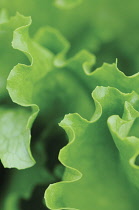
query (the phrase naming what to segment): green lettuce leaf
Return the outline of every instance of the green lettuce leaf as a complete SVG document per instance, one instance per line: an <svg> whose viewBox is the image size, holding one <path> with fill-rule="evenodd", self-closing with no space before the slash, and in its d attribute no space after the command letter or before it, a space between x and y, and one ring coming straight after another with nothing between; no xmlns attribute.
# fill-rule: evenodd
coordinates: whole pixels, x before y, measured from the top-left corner
<svg viewBox="0 0 139 210"><path fill-rule="evenodd" d="M67 113L72 112L78 112L82 116L88 119L90 118L94 111L94 104L91 99L91 92L97 85L112 86L117 88L122 91L127 92L134 90L138 93L136 86L139 76L137 75L130 77L125 76L122 72L119 71L116 64L105 64L100 68L96 69L94 72L90 73L92 66L95 62L95 57L90 53L84 50L80 52L70 59L66 59L66 54L69 48L69 44L59 32L51 27L47 27L40 29L33 39L29 36L28 32L31 22L31 18L26 18L17 13L16 19L21 19L25 22L23 26L17 28L14 33L12 44L13 48L18 49L26 55L30 61L32 65L19 64L11 71L9 77L8 76L7 88L12 99L17 104L28 107L29 106L33 108L33 112L30 116L26 126L29 130L40 108L40 115L44 124L48 124L49 120L57 122ZM121 84L120 86L119 80L115 80L115 77L120 78ZM135 85L131 85L132 80ZM58 106L54 107L57 102ZM84 106L80 106L80 104L84 104Z"/></svg>
<svg viewBox="0 0 139 210"><path fill-rule="evenodd" d="M115 57L119 59L120 67L126 74L131 75L136 72L138 72L138 35L139 31L137 26L139 17L138 13L138 9L139 5L137 0L134 1L134 5L131 1L119 1L101 0L97 1L87 0L83 0L81 4L77 4L78 0L77 1L67 0L60 1L44 0L30 0L29 2L26 0L20 0L20 2L16 0L11 0L11 6L8 0L2 0L0 3L0 7L3 8L3 7L8 9L12 15L17 11L27 16L30 14L33 20L33 24L31 28L31 32L32 36L41 26L49 25L58 29L59 29L70 42L72 46L71 50L68 54L72 56L80 50L85 49L89 50L94 53L99 57L98 62L98 66L101 66L103 62L111 63L115 61ZM61 5L62 9L53 6L55 1L57 5ZM74 5L74 8L69 9L70 5Z"/></svg>
<svg viewBox="0 0 139 210"><path fill-rule="evenodd" d="M64 119L59 125L64 128L69 138L69 143L60 152L59 159L66 168L65 171L62 182L50 185L46 191L45 196L47 206L51 209L85 209L90 210L93 208L98 210L103 209L114 209L127 210L135 209L138 204L138 186L139 168L133 164L138 153L139 141L133 137L123 141L120 135L119 135L117 140L112 138L107 125L107 119L109 124L114 121L112 124L113 129L119 130L121 123L124 128L120 128L122 131L122 137L127 135L128 125L123 126L123 122L115 121L112 115L118 115L122 117L124 111L124 117L127 108L126 106L127 102L133 107L138 110L139 102L139 96L134 92L125 94L114 88L108 87L97 87L92 94L96 106L96 110L90 122L88 121L77 114L72 114L66 115ZM128 109L128 115L134 115L132 109ZM132 128L131 118L128 122Z"/></svg>
<svg viewBox="0 0 139 210"><path fill-rule="evenodd" d="M44 123L48 123L49 119L57 121L57 119L65 114L70 111L74 112L77 111L87 117L92 113L93 105L91 98L86 92L86 88L82 87L82 84L68 71L68 67L64 67L69 63L64 61L64 57L69 47L68 42L63 38L61 34L52 28L48 27L42 30L43 36L42 36L40 31L35 37L33 41L28 34L28 29L31 23L31 18L26 18L18 13L18 14L5 23L1 24L1 29L6 30L10 27L12 32L14 29L14 34L12 44L13 48L17 49L24 53L27 56L31 63L31 65L19 64L10 72L7 82L7 88L10 95L13 101L17 104L28 107L32 107L33 112L30 112L30 117L28 114L28 120L23 114L24 124L21 123L21 125L19 133L22 133L22 130L28 130L28 136L24 136L23 140L26 144L29 153L30 131L31 127L34 120L40 108L41 110L40 114ZM93 56L87 52L83 52L80 56L80 59L75 57L73 60L77 60L76 65L82 66L82 64L94 63L94 56ZM3 162L5 167L15 167L22 168L29 167L29 165L22 165L21 161L17 167L17 163L7 163ZM69 106L65 109L67 102L74 99L77 99L77 92L81 92L78 96L78 100L74 100L72 104L69 103ZM87 107L87 111L88 112L84 113L84 108L79 105L85 101L84 106ZM55 111L55 115L53 112L53 108L58 101L59 105ZM0 152L2 156L6 151L6 147L5 150ZM55 67L61 66L61 71ZM45 34L48 39L43 39ZM19 121L15 117L15 123ZM7 110L5 110L5 117L7 113ZM45 45L45 48L39 44ZM13 141L11 138L9 142ZM45 100L48 103L44 103ZM11 137L9 132L9 138ZM9 105L12 103L10 101ZM38 39L38 43L36 42ZM71 86L71 82L73 85ZM57 88L57 92L55 91ZM6 76L5 81L6 83ZM31 159L32 162L32 156Z"/></svg>
<svg viewBox="0 0 139 210"><path fill-rule="evenodd" d="M60 161L66 167L62 182L50 186L46 192L45 197L48 207L54 209L86 209L107 210L111 209L128 210L138 209L139 148L138 129L139 116L138 112L139 98L139 73L129 77L118 70L117 64L105 64L95 70L95 56L90 53L95 52L98 58L97 67L105 60L111 62L116 57L123 62L125 74L132 74L138 70L138 36L139 32L137 27L139 18L138 9L139 4L137 0L133 2L127 1L93 0L29 0L10 0L1 0L0 7L9 8L10 15L18 11L26 15L32 15L33 25L30 17L25 17L19 14L9 19L5 9L0 14L0 115L0 158L4 167L22 169L34 166L29 169L21 171L11 169L11 178L4 193L4 197L1 208L5 210L21 209L20 200L30 198L34 188L38 185L43 185L56 181L47 169L48 164L46 158L48 151L43 150L46 146L37 132L46 132L52 126L51 135L43 137L47 143L51 140L51 136L57 136L56 125L66 113L79 113L66 115L64 119L60 124L65 130L69 137L69 144L61 150L59 157ZM31 153L30 142L32 125L39 112L39 116L35 126L38 137L36 146L33 138L32 152L37 162L36 166ZM53 173L62 178L58 161ZM57 29L59 29L69 41L65 39ZM90 95L93 90L93 101ZM119 59L120 55L124 59ZM34 35L39 28L38 32Z"/></svg>
<svg viewBox="0 0 139 210"><path fill-rule="evenodd" d="M31 15L34 22L35 20L34 28L37 28L43 25L49 24L52 26L59 28L63 33L69 37L73 36L76 40L77 36L82 35L86 37L88 35L84 31L85 28L88 34L92 29L95 35L99 38L111 41L115 37L123 37L122 35L129 33L133 36L135 35L132 31L130 27L134 28L134 27L138 21L139 16L138 15L138 9L139 5L137 0L134 0L134 4L130 1L119 1L114 0L113 2L109 0L104 0L106 1L101 0L97 1L87 0L82 0L82 5L80 0L35 0L36 1L30 0L29 2L26 0L20 0L20 2L16 0L11 0L11 6L8 0L4 0L0 2L0 8L7 8L13 14L18 11L25 15ZM57 8L53 6L54 2L59 7L65 8L62 10ZM73 7L71 10L66 10L71 7ZM125 36L125 39L128 40L128 36ZM36 14L42 14L38 17ZM128 6L124 7L125 3ZM92 39L90 38L90 44ZM74 6L80 5L77 7ZM65 20L67 24L65 24Z"/></svg>
<svg viewBox="0 0 139 210"><path fill-rule="evenodd" d="M1 147L0 152L0 158L4 166L9 168L14 167L20 169L33 166L35 162L31 154L30 147L30 130L28 126L27 126L30 116L32 112L29 108L25 109L15 105L11 101L6 88L7 77L13 65L17 63L18 60L20 60L20 53L16 52L14 54L14 51L10 45L12 40L12 34L15 29L24 25L28 22L28 18L23 18L21 15L17 14L18 15L9 19L5 11L3 10L0 18L1 22L0 27L0 38L2 39L1 43L2 43L0 51L3 52L1 62L0 69L1 67L0 76L0 86L1 84L0 91L1 91L0 98L0 104L1 102L0 111L0 120L1 124L0 133L0 143ZM11 58L9 62L7 62L8 56ZM26 61L23 56L22 61Z"/></svg>
<svg viewBox="0 0 139 210"><path fill-rule="evenodd" d="M30 151L30 130L26 126L30 113L30 111L25 110L22 108L11 109L9 108L2 108L1 106L0 111L0 125L1 123L0 132L0 158L4 166L10 168L15 167L19 169L30 167L35 163Z"/></svg>
<svg viewBox="0 0 139 210"><path fill-rule="evenodd" d="M126 173L128 178L137 188L138 190L139 186L138 178L139 174L139 164L138 160L139 152L139 137L138 133L139 117L139 112L135 110L131 104L127 102L125 104L124 114L123 112L122 120L119 116L116 115L112 116L108 119L108 125L114 141L117 148L118 148L120 155L121 162L125 172Z"/></svg>
<svg viewBox="0 0 139 210"><path fill-rule="evenodd" d="M20 209L21 205L21 199L28 200L31 196L36 186L46 186L51 183L55 181L55 179L53 175L48 171L47 167L45 167L47 160L46 154L44 141L37 141L33 146L33 153L35 156L36 162L35 166L32 167L28 169L22 170L11 169L9 172L10 176L10 178L8 182L8 187L4 190L3 194L3 198L1 200L1 205L3 210L8 210L6 209L12 210L16 210ZM42 200L43 199L39 200L41 207Z"/></svg>
<svg viewBox="0 0 139 210"><path fill-rule="evenodd" d="M95 62L95 57L90 53L85 50L80 52L70 59L66 59L66 55L69 48L69 44L58 31L51 27L47 27L40 30L32 40L29 35L28 31L31 24L31 19L17 14L13 22L22 20L23 24L15 27L12 45L14 49L17 49L24 53L28 58L31 64L29 65L19 64L13 68L8 77L7 86L8 91L12 99L15 103L25 107L26 111L30 106L34 112L29 112L27 116L22 112L20 117L24 116L23 124L19 123L20 119L15 118L15 126L20 124L19 134L17 134L17 138L20 144L20 132L26 131L28 135L22 135L22 143L25 143L25 151L29 151L26 156L28 161L32 158L29 145L30 145L30 130L33 122L40 108L40 115L44 123L48 122L49 120L57 122L59 118L61 119L64 114L70 112L77 112L84 117L89 119L94 111L94 104L89 95L94 88L98 85L111 86L117 88L121 91L128 93L134 90L139 93L137 85L139 78L138 74L128 77L119 71L116 64L105 64L91 73L91 69ZM7 156L7 144L6 146L1 152L2 156L1 157L3 162L6 167L17 167L18 169L29 167L33 164L33 158L29 165L25 159L20 161L10 156L10 151ZM51 205L57 205L55 204L48 204L51 208L81 208L81 206L78 207L78 202L75 202L75 207L72 196L70 202L70 195L64 192L64 190L71 192L70 189L65 187L62 191L67 195L66 201L61 201L67 204L62 204L60 203L58 207L51 207ZM80 179L83 173L78 171L77 171L78 168L72 171L74 179L70 178L70 170L65 171L64 179L71 179L72 182ZM136 95L130 99L124 99L125 96L116 94L111 96L117 98L113 100L116 107L120 100L128 100L131 104ZM129 200L129 195L127 192L127 196L123 202L116 208L126 208L127 199L130 209L132 199ZM117 187L113 195L116 199L117 193L127 191L127 181L123 187L124 188ZM94 114L94 123L101 118L100 107L96 106L97 113ZM109 203L104 201L100 204L96 203L96 208L102 208L100 207L110 208ZM103 89L99 90L99 88L94 94L98 91L102 98L105 96ZM9 28L9 21L1 25L4 30L8 26ZM23 148L19 146L16 156L19 154L24 157L20 150ZM123 172L119 172L120 179L123 180ZM94 130L96 129L92 122L88 122L88 124L93 125L95 128L88 128ZM86 202L81 204L85 209ZM14 151L14 147L10 147L11 151ZM80 128L77 121L77 126L80 130L82 126ZM109 181L113 175L110 174ZM3 114L2 119L7 115ZM58 186L58 191L61 192L61 190ZM124 102L120 102L122 107ZM10 146L12 141L8 141ZM55 199L60 199L57 195ZM117 105L114 101L118 100ZM3 158L6 153L6 159ZM55 108L56 103L59 105ZM112 112L107 118L114 113ZM101 127L98 122L97 126ZM119 80L115 80L115 78L119 78ZM80 105L84 103L84 107ZM13 122L14 115L11 120ZM104 126L104 130L108 130ZM105 184L103 188L107 188ZM51 194L47 196L50 198ZM63 194L60 196L64 197ZM5 113L7 114L7 109ZM2 128L3 133L4 128Z"/></svg>
<svg viewBox="0 0 139 210"><path fill-rule="evenodd" d="M0 15L0 43L1 41L0 48L0 52L1 56L0 63L0 101L7 100L8 96L8 94L6 88L6 84L7 78L9 73L13 67L15 65L19 62L24 62L26 63L27 61L23 55L19 52L12 49L11 42L13 37L13 31L17 28L27 23L27 18L23 19L20 15L15 16L17 17L12 17L10 20L9 18L6 11L5 10L1 10Z"/></svg>
<svg viewBox="0 0 139 210"><path fill-rule="evenodd" d="M68 44L60 34L55 30L48 26L44 31L48 38L44 40L47 47L48 44L48 49L41 46L34 40L38 40L38 42L43 42L42 37L39 36L39 32L34 39L31 39L28 34L28 29L31 23L31 19L23 16L17 13L16 17L11 18L11 20L0 26L5 29L10 26L16 23L12 44L13 48L17 49L23 52L27 56L31 63L31 65L19 64L10 72L7 82L7 88L10 95L14 103L19 104L19 105L33 108L29 115L28 113L28 118L25 117L23 112L22 114L24 123L21 122L19 133L21 133L25 130L28 131L28 135L22 136L17 135L17 140L21 141L20 138L23 138L21 142L26 144L27 153L31 155L30 148L30 130L33 122L40 108L41 109L40 116L43 116L41 121L44 121L44 124L48 124L49 119L57 121L58 118L62 116L66 113L70 111L79 111L82 115L84 112L84 108L79 105L85 100L86 102L85 106L88 107L84 117L90 116L90 109L92 113L93 104L90 99L90 95L86 95L86 91L79 82L76 82L76 77L74 80L74 76L70 75L65 68L61 69L61 72L53 66L53 61L56 65L61 66L61 62L65 62L63 57L68 49ZM30 164L28 163L22 162L17 159L16 160L12 158L7 159L7 163L3 161L4 167L16 167L20 169L29 167L34 164L34 161L30 155ZM80 92L80 95L78 96L79 100L74 100L74 103L69 105L66 109L62 107L64 107L68 101L73 100L73 93L75 89ZM54 115L53 108L56 102L60 103L56 110ZM5 146L4 150L1 151L1 156L6 153L7 147ZM13 141L9 131L9 144ZM94 60L93 56L89 54L88 60ZM3 112L3 119L8 114L6 109L4 114ZM16 122L19 123L19 120L15 118L14 126L16 126ZM79 62L81 63L87 62L85 58ZM22 150L22 146L19 143L19 151ZM75 91L74 98L78 99ZM72 87L70 85L73 81L75 80ZM17 26L20 21L21 26ZM14 150L11 146L10 151ZM55 53L50 52L50 50L54 51ZM56 88L59 91L55 92ZM22 153L19 155L24 156ZM83 98L79 97L82 95ZM82 57L86 54L84 53ZM59 94L56 96L57 92ZM18 151L16 155L18 156Z"/></svg>

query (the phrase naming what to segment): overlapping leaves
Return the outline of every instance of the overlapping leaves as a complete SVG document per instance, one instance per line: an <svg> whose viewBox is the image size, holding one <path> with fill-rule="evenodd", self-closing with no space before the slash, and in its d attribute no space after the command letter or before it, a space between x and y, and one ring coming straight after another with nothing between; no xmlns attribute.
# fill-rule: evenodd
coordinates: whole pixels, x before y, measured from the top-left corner
<svg viewBox="0 0 139 210"><path fill-rule="evenodd" d="M139 112L134 110L134 108L138 110L139 104L139 96L134 92L125 95L114 88L98 87L94 90L92 95L96 105L96 110L91 121L86 120L77 114L72 114L66 115L64 119L60 124L65 130L69 138L69 144L60 151L59 160L65 165L66 169L63 177L63 181L56 184L50 185L45 194L46 202L50 209L78 209L82 210L85 209L89 210L94 209L100 210L101 209L114 209L127 210L135 209L138 204L139 169L138 165L135 165L136 158L139 153L139 140L137 134L138 120ZM108 126L109 126L112 134L111 136ZM119 119L123 115L123 120ZM116 116L111 115L119 115L120 117Z"/></svg>
<svg viewBox="0 0 139 210"><path fill-rule="evenodd" d="M30 38L28 30L32 20L18 14L8 22L6 16L2 16L1 30L6 31L9 27L11 35L14 30L12 46L25 54L31 65L20 64L16 65L10 73L8 79L7 88L13 102L21 106L11 105L12 103L8 103L6 108L1 107L0 111L1 133L1 145L0 156L5 167L27 168L33 165L34 161L31 155L30 148L30 131L32 124L40 108L40 117L43 123L46 124L51 121L57 123L66 113L73 112L77 112L78 114L67 115L60 125L65 129L71 142L60 152L60 160L66 167L63 182L50 186L46 192L47 205L53 209L61 209L66 208L91 210L92 208L99 209L118 209L125 210L135 209L138 204L137 195L134 191L134 187L138 187L138 167L135 160L138 156L138 139L137 132L138 120L139 90L138 88L139 74L129 77L119 71L116 64L105 64L91 73L91 68L95 61L95 57L87 51L83 50L70 59L66 59L66 54L69 47L68 43L59 32L51 27L46 27L41 29L34 38ZM7 72L4 78L3 92L4 98L8 97L5 88L6 78L9 71L9 66ZM5 132L5 126L8 118L8 124L9 132ZM120 115L121 118L124 111L123 119L112 115ZM91 121L86 121L83 117L90 119L93 114ZM91 98L91 93L94 89L93 96L94 101ZM101 87L96 88L98 85L107 87ZM94 113L94 102L96 107ZM130 93L133 89L136 92ZM131 134L136 137L130 137ZM112 86L108 89L107 86ZM113 137L111 137L110 131Z"/></svg>

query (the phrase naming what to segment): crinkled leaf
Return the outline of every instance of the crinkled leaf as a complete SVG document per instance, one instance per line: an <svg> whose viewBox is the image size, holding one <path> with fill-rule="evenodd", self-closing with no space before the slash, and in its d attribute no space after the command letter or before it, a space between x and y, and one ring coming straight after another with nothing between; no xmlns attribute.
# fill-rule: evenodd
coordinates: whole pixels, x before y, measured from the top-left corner
<svg viewBox="0 0 139 210"><path fill-rule="evenodd" d="M2 103L4 99L8 105L6 109L2 104L0 110L1 118L0 117L1 125L1 131L0 142L1 146L0 153L0 157L4 167L15 167L19 169L30 167L35 163L30 151L30 137L31 118L32 122L35 117L35 113L33 116L31 111L20 108L17 106L12 105L10 98L7 93L6 88L6 80L11 67L20 57L17 52L14 55L14 50L10 47L12 38L12 33L16 28L21 27L27 24L30 18L26 18L17 13L15 17L8 19L6 13L2 11L1 16L1 22L0 26L2 42L1 49L3 52L1 67L2 69L0 74L1 84L1 95ZM9 53L10 58L10 62L7 62L7 53ZM23 56L23 60L26 61L24 58ZM5 45L5 41L6 43L8 45ZM32 115L32 118L29 117ZM18 57L15 59L13 58ZM8 126L8 131L7 129Z"/></svg>
<svg viewBox="0 0 139 210"><path fill-rule="evenodd" d="M132 183L138 188L139 188L138 175L139 177L139 166L138 162L139 148L139 137L138 133L139 119L139 112L136 111L130 104L126 102L125 104L125 108L124 113L122 119L118 116L117 115L111 116L108 120L108 125L110 129L112 135L117 148L118 148L120 155L121 162L127 176Z"/></svg>
<svg viewBox="0 0 139 210"><path fill-rule="evenodd" d="M68 48L68 44L60 34L55 30L49 27L47 28L46 32L48 40L45 40L49 50L45 49L38 44L29 37L28 32L28 28L31 23L31 19L23 16L17 13L17 15L5 23L1 25L1 29L6 30L9 26L13 31L15 28L14 35L12 44L14 48L18 49L24 52L28 57L32 64L29 66L23 64L19 64L12 70L8 79L8 90L11 97L14 102L23 106L31 106L33 109L33 113L29 115L27 120L25 117L26 123L20 127L19 133L26 129L30 130L33 121L39 109L37 105L40 107L44 115L45 110L47 110L46 117L48 112L51 118L53 114L54 116L55 118L61 116L67 112L72 110L75 111L79 109L79 113L84 114L84 108L79 106L81 102L82 104L84 100L86 101L87 113L85 116L89 116L90 114L91 107L93 107L93 103L91 103L90 97L86 93L85 89L76 81L73 76L68 73L66 69L62 69L61 72L53 67L53 60L54 54L49 51L51 50L57 54L55 60L61 60ZM67 101L65 95L69 101L74 99L72 94L75 90L80 91L79 100L74 100L74 104L69 104L69 107L63 110L64 105L66 105ZM26 166L19 163L18 167L11 159L11 167L15 167L22 168L29 167L29 165ZM52 106L55 106L55 103L60 101L61 103L55 112L56 114L55 116L53 113ZM23 142L29 142L29 136L23 136ZM73 81L75 80L72 87L69 86ZM74 97L77 99L76 91ZM59 92L55 93L56 88ZM39 40L40 43L40 38L34 38ZM12 138L8 141L11 142ZM5 153L6 149L2 152ZM3 162L6 167L8 166ZM40 37L37 34L36 37ZM28 145L28 151L29 149L29 143ZM83 98L80 97L82 94ZM45 101L48 103L43 103Z"/></svg>
<svg viewBox="0 0 139 210"><path fill-rule="evenodd" d="M45 185L46 187L49 183L54 182L54 178L52 174L45 168L46 160L46 154L44 142L37 142L33 147L33 152L35 156L36 161L37 161L36 165L28 169L27 169L20 171L13 169L10 172L11 177L8 183L8 187L6 191L5 189L4 196L2 202L2 209L5 210L9 209L10 210L16 210L20 209L20 200L23 199L29 199L31 196L35 187ZM40 199L39 202L43 202Z"/></svg>
<svg viewBox="0 0 139 210"><path fill-rule="evenodd" d="M73 112L77 111L87 117L92 111L93 103L92 103L90 95L86 93L86 88L74 77L67 67L60 63L63 61L65 65L64 57L66 52L68 48L68 44L61 34L57 31L49 27L43 29L35 36L34 40L29 37L28 33L28 29L31 23L30 18L28 24L15 30L12 44L14 48L18 49L23 52L28 56L31 61L31 65L29 66L22 64L18 64L9 74L7 87L10 95L13 101L21 105L26 106L31 106L35 108L34 114L35 116L38 109L38 105L42 113L44 119L44 111L48 121L49 117L53 118L53 116L56 118L63 116L66 112ZM87 61L94 62L94 56L88 53L85 58L80 60L80 66ZM84 113L84 108L79 105L85 101L84 106L88 107L87 109L87 113ZM64 66L60 70L53 65L53 62L59 66L63 65ZM69 106L66 107L67 101L71 101L72 99L73 103L69 103ZM82 56L82 58L86 53L86 51ZM59 104L55 107L55 103ZM55 114L53 113L55 108ZM46 39L43 38L46 36ZM73 84L71 87L71 83ZM32 123L32 116L31 121Z"/></svg>
<svg viewBox="0 0 139 210"><path fill-rule="evenodd" d="M1 53L0 62L0 101L6 99L7 101L6 96L8 99L6 87L6 82L8 75L10 71L13 67L15 65L20 61L21 62L27 62L25 58L20 52L13 50L11 44L13 33L14 30L19 27L25 24L26 24L28 18L24 18L18 14L16 15L18 16L13 17L10 19L9 19L6 11L5 10L1 10L0 15L0 55Z"/></svg>
<svg viewBox="0 0 139 210"><path fill-rule="evenodd" d="M85 50L80 52L72 58L65 60L64 57L69 47L68 43L59 32L50 27L42 28L36 35L34 39L31 39L28 33L28 29L31 23L31 19L26 17L26 25L18 28L14 31L14 37L12 43L13 47L25 53L31 61L31 65L29 66L22 64L17 64L11 72L8 78L8 91L13 101L23 106L31 106L33 109L33 115L31 115L27 126L30 127L40 107L42 119L46 123L50 119L55 121L66 113L71 112L77 112L88 119L93 112L93 108L94 106L90 96L91 91L98 85L109 85L117 88L122 91L127 92L131 91L131 89L138 91L137 83L138 79L138 75L128 77L118 70L115 64L110 65L106 64L92 73L89 73L91 68L95 61L95 57ZM120 78L121 84L115 78L115 76ZM18 16L24 20L24 17L18 14ZM136 81L131 85L131 81ZM54 104L58 104L57 108ZM84 106L79 105L84 103Z"/></svg>
<svg viewBox="0 0 139 210"><path fill-rule="evenodd" d="M107 120L111 115L117 114L122 117L125 102L128 101L134 108L138 108L139 102L139 97L136 93L124 94L113 88L97 87L93 93L93 99L95 100L96 110L91 121L88 121L84 119L77 114L72 114L65 116L64 120L59 124L64 128L68 135L69 139L69 144L61 150L59 157L60 160L66 168L63 181L49 186L45 193L45 197L47 205L50 209L83 209L92 210L93 208L97 210L105 209L107 210L111 209L130 210L135 209L138 204L138 189L136 193L136 188L139 184L138 179L138 167L135 168L129 161L129 155L131 159L136 154L138 142L130 141L129 149L119 144L118 149L108 129ZM127 151L128 156L126 159L126 165L123 167L123 163L120 157ZM132 186L132 181L128 179L130 173L132 180L136 180ZM116 127L119 126L115 122ZM122 142L121 139L118 141Z"/></svg>
<svg viewBox="0 0 139 210"><path fill-rule="evenodd" d="M4 166L10 168L15 167L19 169L30 167L35 163L30 151L30 130L26 126L29 117L31 113L31 112L26 110L22 108L18 108L14 109L10 108L2 108L1 106L0 111L0 158Z"/></svg>
<svg viewBox="0 0 139 210"><path fill-rule="evenodd" d="M25 15L30 14L35 22L34 27L38 28L40 26L48 24L52 25L60 29L65 32L68 37L72 36L75 40L79 36L78 31L82 35L88 36L84 32L84 28L89 33L92 28L94 29L94 33L99 37L106 39L110 39L116 36L116 37L120 35L127 30L126 34L130 33L134 37L133 33L130 27L134 27L138 21L139 16L138 15L138 9L139 5L137 0L134 0L134 4L130 1L113 1L107 0L103 1L101 0L97 1L87 0L82 0L82 5L80 4L81 0L38 0L34 1L20 0L20 2L16 0L11 0L11 6L8 0L4 0L0 2L0 7L8 8L12 13L18 11ZM65 9L79 4L79 6L70 10L60 10L53 6L54 2ZM123 38L128 40L128 36L124 36L127 38ZM38 17L36 14L42 14ZM71 24L65 24L65 22L69 23ZM92 40L90 36L90 42ZM28 7L26 6L28 3Z"/></svg>

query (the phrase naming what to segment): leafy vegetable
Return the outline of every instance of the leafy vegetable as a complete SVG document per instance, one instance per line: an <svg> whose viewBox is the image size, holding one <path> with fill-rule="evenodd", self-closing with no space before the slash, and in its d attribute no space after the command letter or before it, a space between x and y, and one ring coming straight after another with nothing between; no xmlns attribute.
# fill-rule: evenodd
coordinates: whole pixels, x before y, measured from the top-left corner
<svg viewBox="0 0 139 210"><path fill-rule="evenodd" d="M2 163L0 167L1 176L0 178L1 184L0 205L3 210L46 209L57 209L118 210L136 210L138 205L139 181L139 138L138 134L139 102L139 89L138 84L139 80L138 65L138 31L137 26L139 17L138 12L138 1L120 1L62 0L39 0L23 1L11 0L11 4L6 0L1 0L0 5L1 9L0 16L0 106L0 158ZM45 190L45 206L43 196ZM119 71L118 66L125 72ZM34 197L36 192L38 198Z"/></svg>
<svg viewBox="0 0 139 210"><path fill-rule="evenodd" d="M20 169L32 166L34 163L30 150L30 131L28 127L26 127L31 111L28 109L21 108L17 107L16 109L14 105L9 106L11 103L10 99L7 96L7 92L5 87L6 79L6 75L8 74L10 65L12 64L10 62L7 66L3 65L2 64L3 68L1 72L2 77L1 78L1 91L2 89L1 97L1 101L2 105L0 109L1 132L0 145L1 143L0 157L5 167L16 167ZM18 21L15 16L10 20L2 23L1 26L2 33L8 33L8 36L11 36L12 31L17 27L21 27L20 26L21 23L21 26L23 21L21 16L20 15ZM9 55L12 54L12 50L10 48L11 52L9 50ZM8 101L8 104L4 106L5 101L7 101L6 104ZM14 59L14 57L16 55L12 55ZM6 132L7 128L8 126L8 132L7 130ZM6 70L6 72L3 71ZM26 22L26 17L25 20ZM8 32L9 29L9 34ZM5 51L4 54L6 53ZM14 140L14 145L13 143Z"/></svg>
<svg viewBox="0 0 139 210"><path fill-rule="evenodd" d="M126 113L132 116L132 106L138 107L139 99L137 93L123 94L116 89L112 88L98 87L93 92L92 96L93 96L96 106L96 110L91 121L88 121L82 118L77 114L71 114L66 116L60 124L65 130L68 135L70 143L64 148L61 151L59 157L60 161L67 167L63 177L63 182L51 185L46 191L45 195L47 204L50 209L93 209L91 208L100 209L135 209L138 204L138 192L134 194L132 187L128 178L130 177L131 181L138 187L138 178L139 174L138 167L134 165L136 153L138 152L139 139L133 137L127 137L127 139L121 139L121 135L114 143L107 126L107 118L110 127L115 128L122 133L122 137L127 136L130 129L133 129L133 121L131 124L131 119L125 123L121 122L121 120L115 122L115 116L109 117L114 114L122 115L123 109L125 103L125 118L127 117ZM127 106L127 100L130 105ZM138 114L137 110L135 114ZM123 169L123 163L125 168ZM127 107L131 106L131 108Z"/></svg>

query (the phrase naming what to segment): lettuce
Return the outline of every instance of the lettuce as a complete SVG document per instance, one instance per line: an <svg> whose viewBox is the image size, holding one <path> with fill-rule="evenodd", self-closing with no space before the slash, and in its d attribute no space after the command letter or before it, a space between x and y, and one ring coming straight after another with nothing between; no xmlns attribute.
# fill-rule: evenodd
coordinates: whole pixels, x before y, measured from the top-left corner
<svg viewBox="0 0 139 210"><path fill-rule="evenodd" d="M137 116L138 119L139 113L133 107L138 107L139 99L138 95L133 92L130 94L124 94L118 91L117 89L108 87L98 87L94 90L92 95L96 105L96 110L91 121L88 121L77 114L72 114L66 115L64 119L60 124L65 130L69 138L69 144L60 151L59 158L66 168L63 178L63 181L52 185L46 190L45 196L47 205L51 209L86 209L91 210L92 208L99 209L135 209L138 204L138 191L134 192L136 188L139 184L138 179L139 174L138 167L135 163L136 157L138 156L139 140L137 136L131 136L136 135L138 124ZM119 118L124 113L123 119ZM108 128L110 128L111 134Z"/></svg>
<svg viewBox="0 0 139 210"><path fill-rule="evenodd" d="M138 205L139 181L139 138L138 134L139 112L139 87L138 58L136 46L138 45L138 31L135 26L138 21L138 1L133 5L130 1L126 1L127 7L121 12L121 4L125 5L125 1L121 2L101 1L61 0L22 1L12 0L10 6L8 0L0 1L0 7L3 8L0 13L0 53L1 57L0 62L0 152L1 165L0 167L1 177L0 205L3 210L36 209L67 209L108 210L112 209L127 210L136 210ZM128 43L129 39L125 34L125 30L131 39L133 44ZM118 66L123 67L124 73L119 70ZM92 52L96 54L98 60L96 63L96 57ZM43 198L44 191L45 204ZM37 194L37 199L33 197Z"/></svg>

